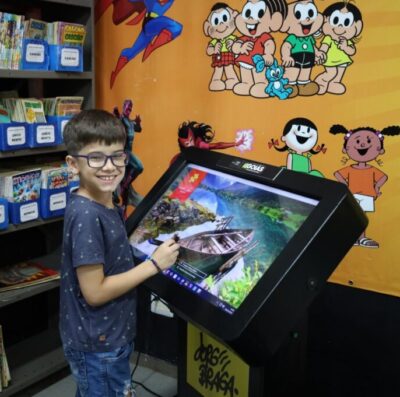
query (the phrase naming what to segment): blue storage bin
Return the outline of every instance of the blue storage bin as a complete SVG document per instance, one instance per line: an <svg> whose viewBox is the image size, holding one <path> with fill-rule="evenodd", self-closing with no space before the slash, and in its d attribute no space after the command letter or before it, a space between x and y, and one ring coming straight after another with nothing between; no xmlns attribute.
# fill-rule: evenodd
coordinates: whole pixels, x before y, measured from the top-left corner
<svg viewBox="0 0 400 397"><path fill-rule="evenodd" d="M55 146L61 143L61 138L57 131L57 127L55 123L47 122L49 123L36 123L28 124L28 135L27 133L28 141L28 146L32 148L37 147Z"/></svg>
<svg viewBox="0 0 400 397"><path fill-rule="evenodd" d="M11 151L19 149L28 148L28 143L27 134L28 124L24 123L10 122L12 123L0 123L0 151Z"/></svg>
<svg viewBox="0 0 400 397"><path fill-rule="evenodd" d="M73 72L83 72L83 46L59 45L49 45L50 63L50 70L58 71Z"/></svg>
<svg viewBox="0 0 400 397"><path fill-rule="evenodd" d="M10 223L14 224L18 224L38 219L39 217L39 199L35 200L32 200L21 203L17 203L11 202L8 203L9 219Z"/></svg>
<svg viewBox="0 0 400 397"><path fill-rule="evenodd" d="M43 40L35 39L23 39L22 46L22 51L21 68L25 70L49 70L49 46L47 42Z"/></svg>
<svg viewBox="0 0 400 397"><path fill-rule="evenodd" d="M63 188L49 189L41 189L40 198L40 214L41 218L45 219L64 215L66 205L69 194L69 187L67 186Z"/></svg>
<svg viewBox="0 0 400 397"><path fill-rule="evenodd" d="M8 228L9 224L8 205L8 201L4 198L0 198L0 230L3 230Z"/></svg>
<svg viewBox="0 0 400 397"><path fill-rule="evenodd" d="M65 126L68 122L73 116L46 116L48 122L53 123L57 126L57 137L59 140L59 144L63 143L63 131L65 127Z"/></svg>

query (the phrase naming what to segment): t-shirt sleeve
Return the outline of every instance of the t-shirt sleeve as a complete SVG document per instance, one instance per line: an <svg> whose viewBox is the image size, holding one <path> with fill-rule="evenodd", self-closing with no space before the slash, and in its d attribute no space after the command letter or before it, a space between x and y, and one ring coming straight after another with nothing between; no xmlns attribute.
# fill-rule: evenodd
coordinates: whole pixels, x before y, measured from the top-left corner
<svg viewBox="0 0 400 397"><path fill-rule="evenodd" d="M70 233L72 237L72 264L74 268L84 265L100 264L104 264L105 260L104 243L103 232L101 223L98 214L95 210L88 208L74 218L71 227Z"/></svg>
<svg viewBox="0 0 400 397"><path fill-rule="evenodd" d="M296 44L296 36L291 34L285 39L285 42L288 42L293 48Z"/></svg>

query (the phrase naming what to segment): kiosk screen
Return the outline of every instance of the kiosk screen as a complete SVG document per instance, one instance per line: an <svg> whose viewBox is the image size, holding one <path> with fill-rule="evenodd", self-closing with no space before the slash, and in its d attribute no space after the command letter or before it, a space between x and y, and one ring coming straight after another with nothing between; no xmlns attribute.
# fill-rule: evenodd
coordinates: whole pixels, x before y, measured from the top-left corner
<svg viewBox="0 0 400 397"><path fill-rule="evenodd" d="M316 200L190 163L189 162L145 215L130 236L130 242L138 259L142 260L151 255L155 248L165 240L172 237L179 238L180 252L177 263L169 269L163 272L166 277L229 314L233 314L239 307L313 210L319 204Z"/></svg>

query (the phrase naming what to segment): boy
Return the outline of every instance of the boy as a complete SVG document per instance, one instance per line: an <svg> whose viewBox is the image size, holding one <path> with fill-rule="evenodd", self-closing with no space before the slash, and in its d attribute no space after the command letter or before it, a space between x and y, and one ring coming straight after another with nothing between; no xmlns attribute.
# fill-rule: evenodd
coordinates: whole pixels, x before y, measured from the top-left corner
<svg viewBox="0 0 400 397"><path fill-rule="evenodd" d="M112 197L114 191L123 178L129 154L124 152L126 133L122 122L110 113L100 110L85 110L73 118L64 129L64 139L68 153L66 160L72 172L80 176L80 186L76 193L72 193L64 216L64 235L61 270L60 305L60 329L65 355L70 365L72 373L78 385L76 397L132 396L129 361L136 329L136 296L134 288L143 281L174 264L178 255L179 245L173 240L168 240L156 250L151 258L134 267L131 251L121 213L114 207Z"/></svg>

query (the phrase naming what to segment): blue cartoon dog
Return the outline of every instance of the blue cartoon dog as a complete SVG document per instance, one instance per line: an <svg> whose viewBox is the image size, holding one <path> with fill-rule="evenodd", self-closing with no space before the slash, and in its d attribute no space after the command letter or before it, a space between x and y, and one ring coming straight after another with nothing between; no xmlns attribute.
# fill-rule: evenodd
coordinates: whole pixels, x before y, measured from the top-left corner
<svg viewBox="0 0 400 397"><path fill-rule="evenodd" d="M293 89L289 87L285 88L288 83L288 79L283 78L284 70L283 66L278 65L278 63L275 58L273 64L267 68L265 74L267 79L269 83L267 87L265 88L265 92L271 97L277 97L282 100L288 98L291 93L292 93ZM255 64L257 73L261 73L264 69L266 65L263 57L257 54L253 56L253 60Z"/></svg>

